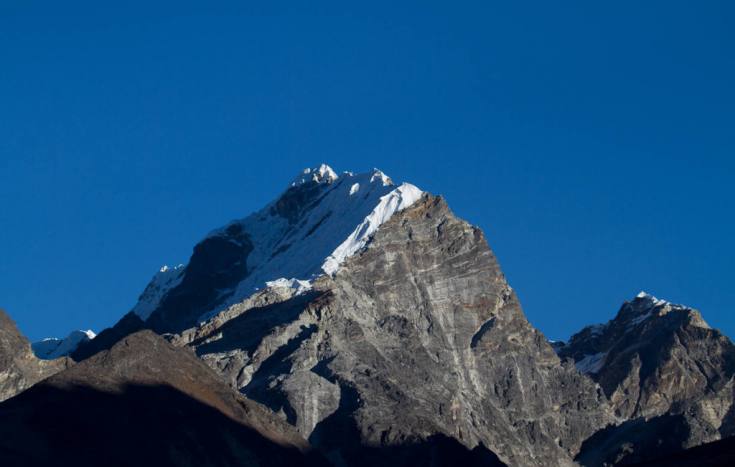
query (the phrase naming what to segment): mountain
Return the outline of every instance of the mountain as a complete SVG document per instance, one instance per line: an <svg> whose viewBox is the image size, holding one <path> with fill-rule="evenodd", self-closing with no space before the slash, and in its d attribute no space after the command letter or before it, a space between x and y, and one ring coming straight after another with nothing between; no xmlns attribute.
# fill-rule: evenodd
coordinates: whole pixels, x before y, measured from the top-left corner
<svg viewBox="0 0 735 467"><path fill-rule="evenodd" d="M65 357L53 360L41 360L34 355L29 342L19 331L13 321L4 311L0 309L0 402L11 398L39 381L70 366L74 363Z"/></svg>
<svg viewBox="0 0 735 467"><path fill-rule="evenodd" d="M381 171L339 174L326 165L301 172L273 202L251 215L213 230L195 245L188 264L159 269L127 315L70 353L77 365L50 378L0 406L0 426L5 412L11 426L39 423L30 412L49 414L41 423L47 453L61 451L65 420L90 407L94 416L85 415L71 428L116 453L125 445L148 446L153 433L168 433L155 448L162 464L197 458L199 464L222 465L248 451L251 458L267 463L287 459L340 466L479 465L552 466L633 464L683 454L689 448L732 436L735 429L735 350L729 339L709 327L697 311L643 293L626 303L609 323L584 328L568 341L551 343L528 322L481 230L454 216L444 199L408 183L396 184ZM35 427L13 433L0 430L9 450ZM141 434L120 432L116 419L127 420ZM87 444L74 437L68 450L79 454ZM127 460L151 463L131 451ZM244 415L237 407L257 407Z"/></svg>
<svg viewBox="0 0 735 467"><path fill-rule="evenodd" d="M614 319L603 325L589 326L573 336L567 344L556 346L560 357L573 359L578 369L598 382L613 407L618 423L601 431L586 442L578 460L589 465L640 461L660 456L662 449L672 452L735 435L735 407L733 401L735 366L735 345L725 336L708 325L697 310L665 301L642 292L638 296L623 305Z"/></svg>
<svg viewBox="0 0 735 467"><path fill-rule="evenodd" d="M339 176L326 166L304 172L274 201L257 213L216 230L196 245L188 265L158 273L133 310L152 329L164 333L176 345L189 346L233 388L272 409L331 459L357 463L367 445L387 449L448 438L470 449L482 449L512 465L570 465L583 440L614 419L601 390L571 365L563 365L542 334L528 323L481 231L454 216L443 199L405 183L397 186L380 171Z"/></svg>
<svg viewBox="0 0 735 467"><path fill-rule="evenodd" d="M93 339L96 335L93 331L89 330L84 331L80 330L74 330L65 339L53 338L46 338L40 341L32 343L31 346L34 353L38 358L49 360L70 355L83 343Z"/></svg>
<svg viewBox="0 0 735 467"><path fill-rule="evenodd" d="M314 170L308 169L297 177L277 200L243 220L233 222L212 232L196 246L188 264L177 268L162 268L144 292L133 311L159 332L178 332L225 308L246 298L256 290L277 279L307 282L320 274L334 272L343 260L361 248L380 225L395 213L409 206L421 196L421 191L409 183L395 187L391 180L380 171L356 175L347 173L339 177L326 164Z"/></svg>
<svg viewBox="0 0 735 467"><path fill-rule="evenodd" d="M117 466L150 465L164 466L173 465L264 465L273 466L302 464L321 465L324 461L309 449L308 443L293 429L265 408L233 391L190 351L175 348L150 331L140 331L124 338L111 348L47 379L0 406L0 454L4 466L63 465L102 465Z"/></svg>

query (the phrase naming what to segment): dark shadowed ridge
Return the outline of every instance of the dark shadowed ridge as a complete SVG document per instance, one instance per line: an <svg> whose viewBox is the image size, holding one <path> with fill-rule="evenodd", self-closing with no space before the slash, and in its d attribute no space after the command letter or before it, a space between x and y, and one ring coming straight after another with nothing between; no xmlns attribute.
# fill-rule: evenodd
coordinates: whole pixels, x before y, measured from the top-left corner
<svg viewBox="0 0 735 467"><path fill-rule="evenodd" d="M254 429L232 419L210 406L170 386L129 385L120 387L117 393L103 392L87 386L58 387L51 384L41 383L0 407L0 454L4 466L79 465L130 466L139 465L175 466L264 465L269 466L308 465L324 465L317 455L300 452L296 447L280 445Z"/></svg>
<svg viewBox="0 0 735 467"><path fill-rule="evenodd" d="M323 463L318 455L311 453L307 442L290 427L265 408L230 389L200 360L189 350L176 348L150 331L141 331L123 338L109 350L100 352L84 361L40 383L0 406L0 452L6 465L191 465L290 465L306 463L318 465Z"/></svg>
<svg viewBox="0 0 735 467"><path fill-rule="evenodd" d="M730 467L735 465L735 439L730 438L695 447L684 451L680 451L670 455L634 465L638 467Z"/></svg>
<svg viewBox="0 0 735 467"><path fill-rule="evenodd" d="M82 342L76 350L70 355L72 359L78 362L86 359L104 350L108 350L120 340L133 333L142 330L146 328L145 324L138 316L131 312L129 312L111 328L107 328L102 331L93 339L88 341Z"/></svg>

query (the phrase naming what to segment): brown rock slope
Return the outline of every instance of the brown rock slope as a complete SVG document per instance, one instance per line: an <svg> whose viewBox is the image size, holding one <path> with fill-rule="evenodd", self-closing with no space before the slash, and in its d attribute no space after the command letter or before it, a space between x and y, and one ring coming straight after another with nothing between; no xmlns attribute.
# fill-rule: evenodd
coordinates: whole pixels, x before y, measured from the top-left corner
<svg viewBox="0 0 735 467"><path fill-rule="evenodd" d="M735 345L718 331L709 327L698 311L641 293L633 300L624 304L615 318L606 324L588 327L572 337L569 343L558 348L561 357L574 359L579 369L598 382L611 402L618 419L618 425L606 428L587 441L578 460L587 465L610 464L639 461L661 455L663 451L673 452L734 435L733 377L735 373Z"/></svg>
<svg viewBox="0 0 735 467"><path fill-rule="evenodd" d="M0 406L0 457L5 465L96 465L117 466L150 465L163 466L277 465L321 464L320 458L308 452L308 443L292 428L272 415L267 409L231 390L189 350L176 348L150 331L141 331L123 338L108 351L104 351L46 380Z"/></svg>

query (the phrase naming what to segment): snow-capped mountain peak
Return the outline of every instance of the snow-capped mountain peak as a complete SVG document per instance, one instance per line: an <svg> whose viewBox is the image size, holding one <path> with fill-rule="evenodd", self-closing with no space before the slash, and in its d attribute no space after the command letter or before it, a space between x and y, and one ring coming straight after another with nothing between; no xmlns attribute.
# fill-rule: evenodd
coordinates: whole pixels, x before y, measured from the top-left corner
<svg viewBox="0 0 735 467"><path fill-rule="evenodd" d="M248 297L259 288L284 284L287 277L294 288L308 291L310 281L321 275L336 273L344 261L367 245L370 238L393 214L409 207L421 197L424 192L408 182L395 186L389 176L377 169L364 173L343 172L339 177L329 165L323 164L317 168L304 170L277 199L255 213L213 231L195 247L190 263L182 269L162 270L155 276L132 311L146 320L159 309L171 309L163 314L194 314L195 307L200 311L195 318L203 320Z"/></svg>
<svg viewBox="0 0 735 467"><path fill-rule="evenodd" d="M80 344L95 338L96 334L91 330L74 330L65 339L53 338L46 338L40 341L30 344L35 355L39 358L49 360L69 355L75 351Z"/></svg>
<svg viewBox="0 0 735 467"><path fill-rule="evenodd" d="M666 329L667 323L675 322L679 319L684 319L693 326L704 328L710 328L697 311L686 306L672 303L642 291L631 300L625 302L614 318L606 323L583 327L581 331L571 337L569 343L555 344L554 349L561 355L570 354L572 348L576 349L575 358L577 369L586 374L595 374L604 366L607 356L603 344L613 342L639 339L648 333L656 333L658 328Z"/></svg>

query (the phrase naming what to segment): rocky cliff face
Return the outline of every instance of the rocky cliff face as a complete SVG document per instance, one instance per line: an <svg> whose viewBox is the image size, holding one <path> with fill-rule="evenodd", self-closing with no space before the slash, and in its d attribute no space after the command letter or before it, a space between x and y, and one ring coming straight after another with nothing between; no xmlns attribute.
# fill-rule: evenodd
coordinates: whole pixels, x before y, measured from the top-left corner
<svg viewBox="0 0 735 467"><path fill-rule="evenodd" d="M53 360L40 360L33 353L29 342L18 330L14 322L4 311L0 309L0 401L10 398L26 389L41 380L70 366L73 362L65 357Z"/></svg>
<svg viewBox="0 0 735 467"><path fill-rule="evenodd" d="M641 293L633 300L624 304L615 318L606 324L587 327L557 349L561 358L573 358L578 368L599 383L613 407L620 424L602 431L587 442L579 460L592 465L606 462L611 464L626 461L638 461L660 455L662 449L672 451L697 445L733 435L733 376L735 372L735 347L729 339L707 325L698 311Z"/></svg>
<svg viewBox="0 0 735 467"><path fill-rule="evenodd" d="M235 388L274 409L332 458L348 457L353 446L390 446L417 442L438 435L454 438L469 448L484 446L512 465L567 465L583 440L612 419L601 390L572 366L563 366L545 338L527 322L480 230L456 218L441 198L427 195L383 224L364 249L347 260L334 276L320 276L309 291L299 294L288 288L270 287L199 326L171 338L175 343L190 345Z"/></svg>

